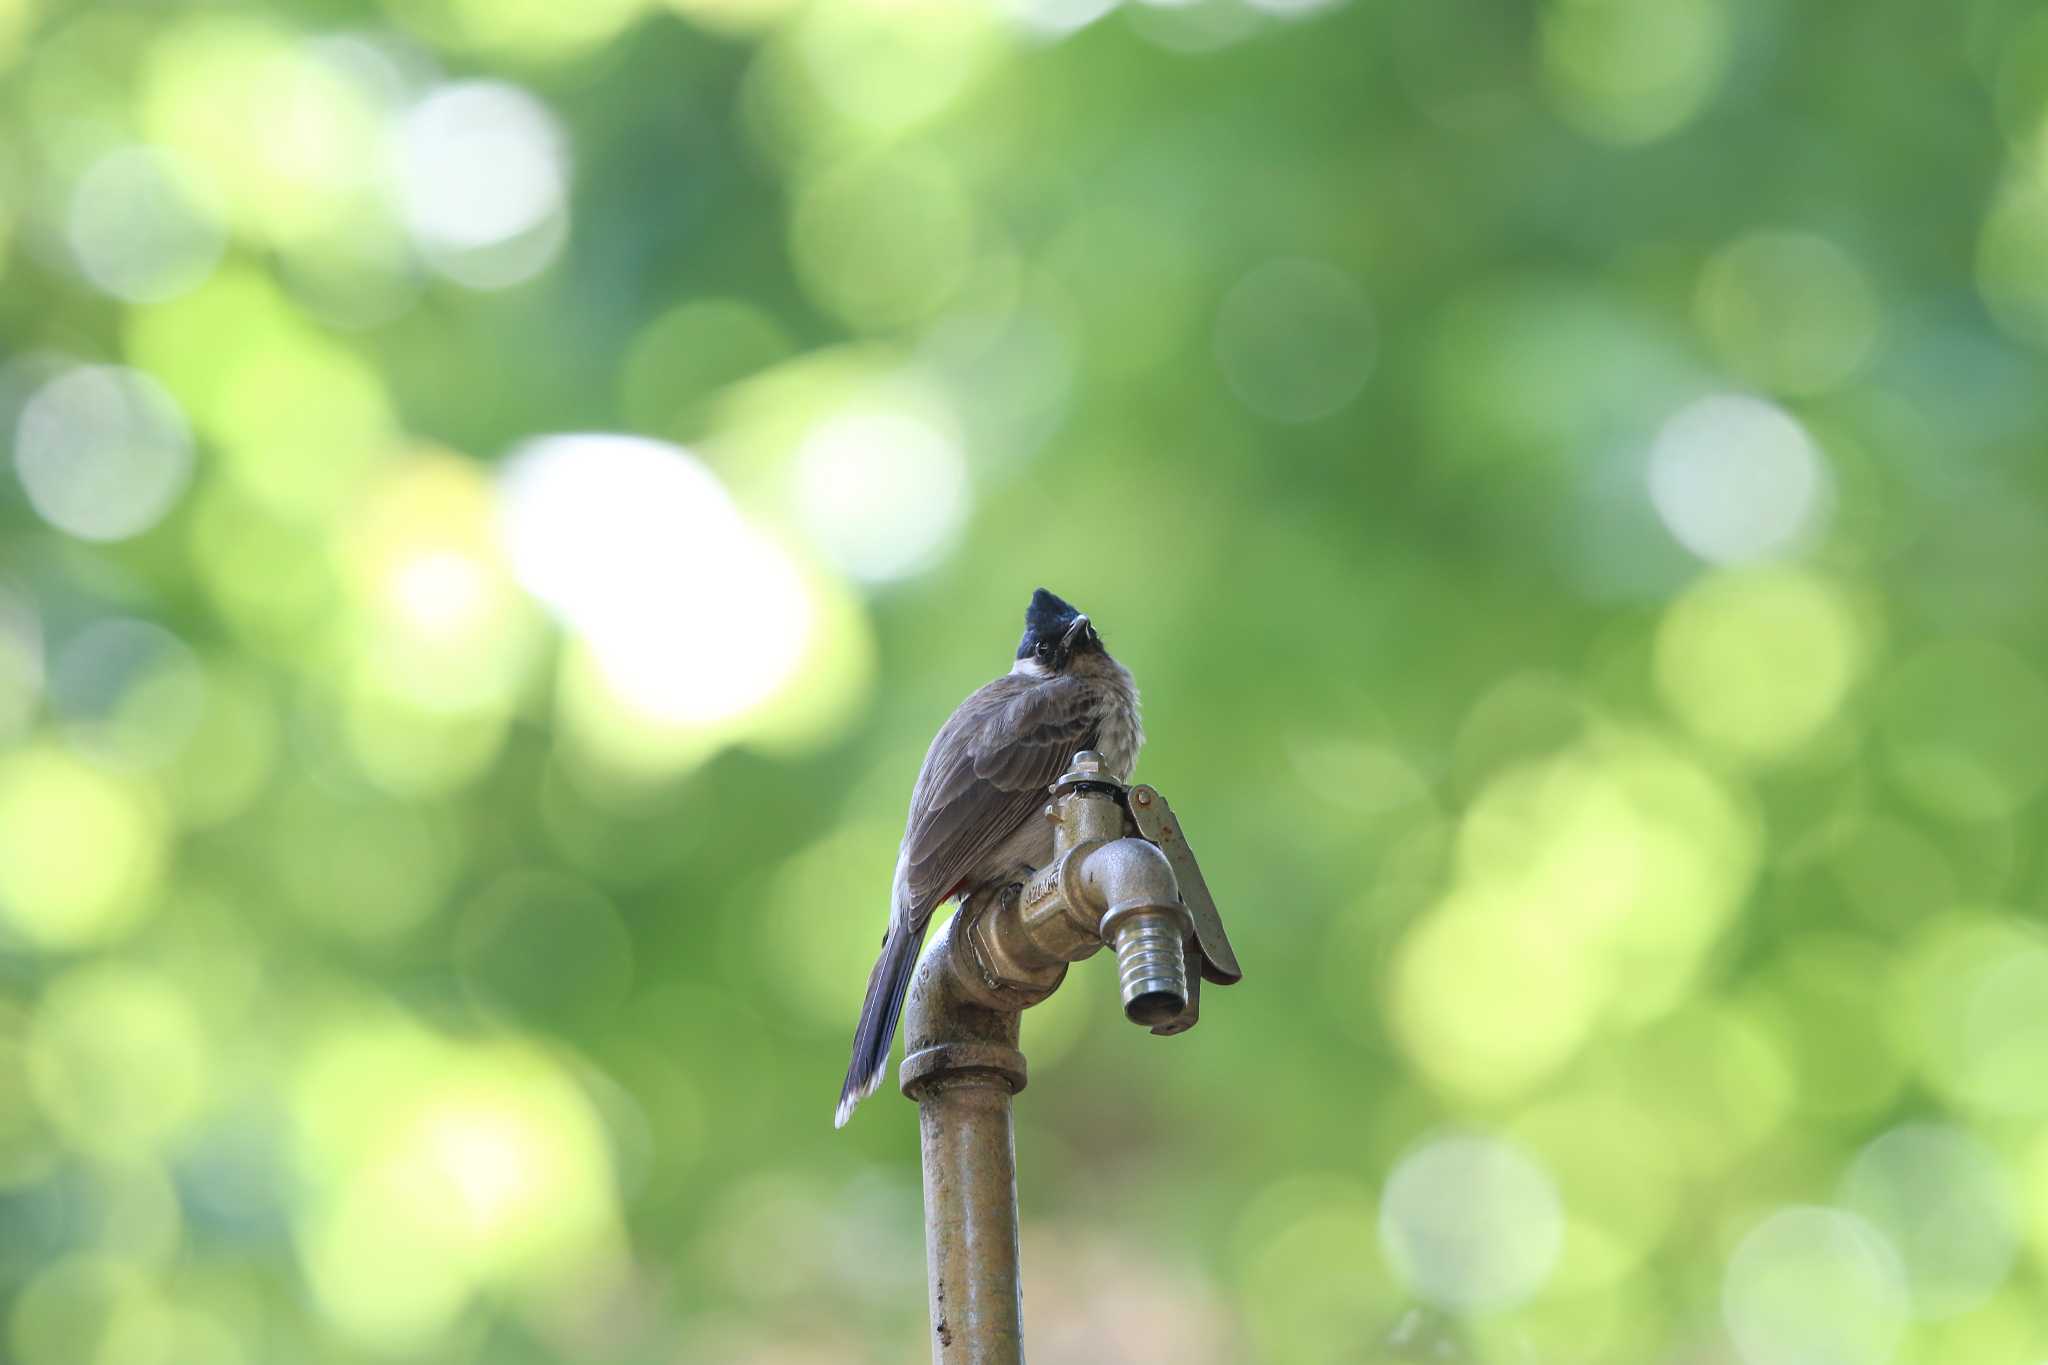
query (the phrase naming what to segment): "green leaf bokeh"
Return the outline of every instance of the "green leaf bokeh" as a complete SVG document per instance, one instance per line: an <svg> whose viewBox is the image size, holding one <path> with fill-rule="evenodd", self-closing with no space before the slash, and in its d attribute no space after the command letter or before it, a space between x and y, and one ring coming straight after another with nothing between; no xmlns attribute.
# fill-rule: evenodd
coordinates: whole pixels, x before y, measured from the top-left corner
<svg viewBox="0 0 2048 1365"><path fill-rule="evenodd" d="M885 1092L839 1134L828 1122L922 746L956 700L1006 666L1027 594L1042 582L1086 607L1146 692L1147 779L1183 814L1250 976L1170 1042L1123 1024L1100 961L1025 1020L1033 1083L1017 1105L1032 1359L1225 1365L1411 1360L1999 1365L2048 1355L2048 954L2040 841L2048 766L2048 15L2030 3L1794 5L1776 0L976 0L329 0L263 5L0 0L0 1355L25 1365L867 1364L926 1352L914 1110Z"/></svg>

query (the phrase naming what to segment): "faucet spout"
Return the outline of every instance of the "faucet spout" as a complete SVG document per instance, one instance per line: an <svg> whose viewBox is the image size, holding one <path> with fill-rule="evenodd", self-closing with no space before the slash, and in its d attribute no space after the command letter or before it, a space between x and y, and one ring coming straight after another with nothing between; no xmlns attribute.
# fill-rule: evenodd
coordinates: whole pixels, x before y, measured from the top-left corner
<svg viewBox="0 0 2048 1365"><path fill-rule="evenodd" d="M1175 875L1162 851L1140 838L1124 838L1086 850L1078 881L1090 913L1098 911L1097 931L1102 941L1113 946L1118 964L1118 981L1124 1012L1131 1021L1153 1029L1177 1017L1188 1007L1189 970L1185 946L1193 925L1181 901Z"/></svg>

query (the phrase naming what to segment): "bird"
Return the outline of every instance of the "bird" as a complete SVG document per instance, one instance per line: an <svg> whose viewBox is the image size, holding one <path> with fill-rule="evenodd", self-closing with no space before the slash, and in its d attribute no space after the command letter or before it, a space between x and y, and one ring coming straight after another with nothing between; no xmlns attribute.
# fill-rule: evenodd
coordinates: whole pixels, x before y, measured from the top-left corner
<svg viewBox="0 0 2048 1365"><path fill-rule="evenodd" d="M842 1129L859 1103L880 1088L908 986L931 917L944 902L1026 879L1054 857L1053 826L1043 815L1049 789L1080 751L1094 750L1118 781L1127 781L1143 742L1139 695L1131 673L1110 655L1090 617L1041 586L1027 604L1022 637L1010 670L972 693L956 708L932 740L915 783L894 876L888 921L879 956L870 974L834 1123Z"/></svg>

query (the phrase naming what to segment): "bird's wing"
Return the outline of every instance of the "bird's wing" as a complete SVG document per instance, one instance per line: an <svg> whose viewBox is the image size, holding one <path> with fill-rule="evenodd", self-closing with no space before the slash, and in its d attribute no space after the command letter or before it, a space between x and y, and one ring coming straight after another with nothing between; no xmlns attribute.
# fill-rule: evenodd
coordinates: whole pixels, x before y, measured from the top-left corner
<svg viewBox="0 0 2048 1365"><path fill-rule="evenodd" d="M910 922L920 927L936 907L1026 820L1036 818L1047 799L1047 791L1078 751L1094 746L1096 720L1086 687L1069 678L1038 679L1012 674L988 684L963 703L933 742L914 791L904 845Z"/></svg>

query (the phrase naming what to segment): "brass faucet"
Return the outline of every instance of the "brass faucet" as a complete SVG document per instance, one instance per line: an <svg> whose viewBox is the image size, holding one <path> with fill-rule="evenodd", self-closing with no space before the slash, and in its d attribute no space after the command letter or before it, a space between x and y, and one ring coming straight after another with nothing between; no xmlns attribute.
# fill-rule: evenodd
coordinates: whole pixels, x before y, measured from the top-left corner
<svg viewBox="0 0 2048 1365"><path fill-rule="evenodd" d="M1011 1097L1026 1086L1026 1063L1019 1046L1019 1014L1057 990L1070 965L1112 947L1123 1011L1130 1020L1162 1036L1184 1032L1198 1022L1200 982L1233 985L1242 974L1186 837L1165 798L1149 786L1128 787L1107 772L1099 755L1084 750L1051 789L1044 816L1055 823L1055 858L1026 882L972 897L924 949L908 992L901 1088L919 1104L934 1365L1021 1365L1022 1345Z"/></svg>

